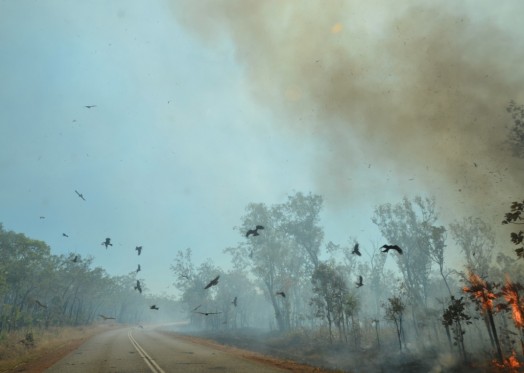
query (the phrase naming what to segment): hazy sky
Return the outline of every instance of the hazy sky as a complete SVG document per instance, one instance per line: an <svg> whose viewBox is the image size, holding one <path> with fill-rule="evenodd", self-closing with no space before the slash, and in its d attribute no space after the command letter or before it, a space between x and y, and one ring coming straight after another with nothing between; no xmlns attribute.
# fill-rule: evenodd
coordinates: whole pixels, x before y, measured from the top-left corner
<svg viewBox="0 0 524 373"><path fill-rule="evenodd" d="M249 202L280 203L296 191L319 193L326 199L322 222L326 227L326 240L345 244L351 235L365 244L381 240L370 220L376 204L400 201L403 196L435 196L442 211L442 224L473 214L498 225L510 201L522 199L524 161L513 158L504 143L510 121L505 109L510 99L524 104L524 27L521 21L524 4L518 0L494 6L492 1L427 2L356 1L123 1L0 0L0 221L4 227L47 242L55 254L73 252L91 256L112 275L125 274L142 265L142 277L154 292L173 292L170 266L177 250L192 247L197 264L209 258L226 268L230 260L221 250L244 239L235 229ZM115 246L107 250L99 243L110 236ZM512 253L510 242L498 242L502 252ZM138 245L145 247L139 258L133 248ZM84 193L84 202L73 191Z"/></svg>

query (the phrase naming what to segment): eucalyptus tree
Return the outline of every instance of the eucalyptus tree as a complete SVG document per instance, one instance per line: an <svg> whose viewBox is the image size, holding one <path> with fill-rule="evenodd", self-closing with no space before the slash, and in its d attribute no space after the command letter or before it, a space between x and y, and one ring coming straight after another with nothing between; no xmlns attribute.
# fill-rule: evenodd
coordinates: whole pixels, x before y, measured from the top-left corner
<svg viewBox="0 0 524 373"><path fill-rule="evenodd" d="M404 198L400 203L393 205L388 203L376 207L372 220L378 227L385 239L391 244L395 244L401 247L403 251L403 255L393 255L402 274L407 291L409 302L413 305L427 305L429 279L432 262L430 252L433 248L431 244L432 235L438 216L435 205L435 200L431 198L423 198L418 196L411 200Z"/></svg>
<svg viewBox="0 0 524 373"><path fill-rule="evenodd" d="M289 197L286 203L269 206L262 203L251 203L246 208L246 214L241 218L242 224L237 228L242 236L242 241L235 247L231 247L224 250L232 255L233 266L238 269L248 269L255 278L260 281L265 293L273 308L278 329L283 331L300 322L303 317L300 310L304 309L306 296L300 291L307 291L314 268L318 265L318 257L324 233L319 225L319 213L321 208L322 200L319 196L298 194ZM260 231L258 236L252 236L246 237L244 233L258 225L262 225L265 229ZM283 292L287 297L279 296L276 292Z"/></svg>
<svg viewBox="0 0 524 373"><path fill-rule="evenodd" d="M406 305L399 295L394 297L388 298L388 302L383 305L385 312L385 319L389 321L394 323L397 334L400 352L404 343L405 346L405 337L403 325L404 313Z"/></svg>
<svg viewBox="0 0 524 373"><path fill-rule="evenodd" d="M493 250L495 242L495 236L492 228L480 218L468 217L459 222L456 221L449 225L450 231L453 239L457 244L465 257L468 270L483 276L487 276L492 262L493 254ZM462 277L467 277L464 273Z"/></svg>
<svg viewBox="0 0 524 373"><path fill-rule="evenodd" d="M447 331L449 327L453 332L454 345L458 346L461 355L465 363L467 360L467 356L464 344L464 337L465 331L461 323L471 324L471 317L465 313L465 303L462 297L458 299L451 295L449 304L442 314L442 323L446 328Z"/></svg>
<svg viewBox="0 0 524 373"><path fill-rule="evenodd" d="M0 224L0 257L2 257L4 277L6 284L5 291L1 300L0 307L2 311L0 329L16 329L23 316L23 311L32 300L31 294L35 292L38 288L40 283L48 270L46 263L50 256L50 248L43 241L33 240L20 233L16 233L11 231L6 232Z"/></svg>
<svg viewBox="0 0 524 373"><path fill-rule="evenodd" d="M342 275L336 269L332 263L319 263L313 274L311 281L313 285L313 290L314 296L310 302L314 307L316 316L326 320L328 326L330 341L332 342L334 338L333 333L333 325L337 325L339 338L342 339L344 335L342 328L345 324L344 319L344 301L348 291L347 286Z"/></svg>
<svg viewBox="0 0 524 373"><path fill-rule="evenodd" d="M386 291L387 285L386 280L384 274L384 267L386 262L387 256L375 250L371 255L370 260L370 276L368 280L368 284L370 288L374 301L375 314L375 318L377 318L380 312L381 301ZM375 326L378 329L378 321Z"/></svg>
<svg viewBox="0 0 524 373"><path fill-rule="evenodd" d="M204 319L199 313L195 312L197 308L199 312L215 312L219 311L222 302L217 296L223 287L224 278L224 274L223 270L213 264L209 259L197 267L193 262L192 255L192 250L188 248L185 251L179 250L171 267L175 277L175 285L182 293L181 300L190 319L193 325L201 327L212 328L217 328L221 325L217 321L216 317ZM207 289L205 288L208 283L219 275L218 284Z"/></svg>
<svg viewBox="0 0 524 373"><path fill-rule="evenodd" d="M268 207L264 204L252 204L247 205L247 214L242 218L243 222L240 231L242 235L257 224L266 227L258 236L243 237L243 241L236 247L232 247L224 250L233 256L233 262L237 269L246 268L263 284L266 296L270 301L273 307L278 329L282 331L289 328L289 300L276 294L282 291L289 296L289 290L294 284L293 279L288 276L289 269L292 265L294 260L301 260L297 247L281 228L283 221L283 215L280 206Z"/></svg>
<svg viewBox="0 0 524 373"><path fill-rule="evenodd" d="M330 341L334 340L333 325L337 328L339 340L348 340L348 335L352 333L357 346L359 342L359 329L355 320L357 314L360 307L360 301L356 294L352 293L349 289L343 274L344 268L336 265L334 263L320 262L315 270L311 279L313 287L313 296L310 303L313 307L315 316L321 319L325 319L328 326Z"/></svg>
<svg viewBox="0 0 524 373"><path fill-rule="evenodd" d="M299 192L292 196L288 196L288 200L282 207L283 220L282 228L288 235L292 236L297 245L306 253L309 260L309 270L312 272L319 262L319 254L324 235L323 228L319 225L320 221L320 214L323 204L323 200L320 195L308 194L306 195Z"/></svg>
<svg viewBox="0 0 524 373"><path fill-rule="evenodd" d="M444 250L446 246L447 232L444 226L430 226L429 229L430 233L429 238L429 244L430 246L429 255L432 261L437 264L440 274L448 292L451 297L452 294L447 278L451 272L444 274L444 267L445 261Z"/></svg>

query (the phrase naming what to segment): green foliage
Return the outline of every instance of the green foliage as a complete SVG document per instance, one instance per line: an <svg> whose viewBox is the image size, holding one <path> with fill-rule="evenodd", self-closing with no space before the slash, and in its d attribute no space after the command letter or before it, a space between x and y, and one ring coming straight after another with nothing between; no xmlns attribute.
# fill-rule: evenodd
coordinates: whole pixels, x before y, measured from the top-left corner
<svg viewBox="0 0 524 373"><path fill-rule="evenodd" d="M311 280L313 287L313 296L310 303L314 308L315 316L319 318L325 319L328 323L331 340L333 337L332 326L335 325L339 331L339 337L342 339L347 333L346 327L348 318L354 317L359 309L360 303L357 297L349 292L343 276L332 264L320 262L313 273Z"/></svg>
<svg viewBox="0 0 524 373"><path fill-rule="evenodd" d="M385 319L394 323L396 328L399 346L399 349L402 350L402 341L404 336L403 327L403 319L404 313L406 306L402 300L400 296L395 296L388 299L388 303L382 305L385 311Z"/></svg>
<svg viewBox="0 0 524 373"><path fill-rule="evenodd" d="M405 304L400 297L396 296L394 297L388 298L388 304L385 305L385 319L390 321L401 320L405 309Z"/></svg>
<svg viewBox="0 0 524 373"><path fill-rule="evenodd" d="M451 300L449 305L444 311L442 318L442 324L450 327L455 326L459 326L460 321L465 321L468 325L473 322L470 321L471 317L465 313L465 303L463 297L457 299L453 296L451 296ZM466 333L459 327L453 329L455 334L454 338L457 345L457 341L464 341L462 336Z"/></svg>
<svg viewBox="0 0 524 373"><path fill-rule="evenodd" d="M29 238L22 234L4 230L0 224L0 296L0 335L25 328L76 325L85 325L96 321L99 313L116 317L119 322L136 323L143 315L140 309L146 309L146 300L134 291L132 286L136 281L136 272L126 276L111 277L101 267L92 268L92 258L82 258L78 255L60 256L52 255L49 246L43 242ZM72 260L77 256L77 261Z"/></svg>
<svg viewBox="0 0 524 373"><path fill-rule="evenodd" d="M513 202L511 205L511 211L505 214L505 218L502 222L502 224L524 224L523 219L524 221L524 201L520 202ZM516 246L523 245L515 249L518 258L524 258L524 244L523 246L524 238L524 231L520 230L519 232L511 232L511 240Z"/></svg>

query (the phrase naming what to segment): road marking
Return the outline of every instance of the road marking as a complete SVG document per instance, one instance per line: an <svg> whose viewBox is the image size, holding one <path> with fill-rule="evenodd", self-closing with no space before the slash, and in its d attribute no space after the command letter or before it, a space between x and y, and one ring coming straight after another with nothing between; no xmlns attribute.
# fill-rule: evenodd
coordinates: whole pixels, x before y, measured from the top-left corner
<svg viewBox="0 0 524 373"><path fill-rule="evenodd" d="M138 343L134 338L132 335L132 331L131 328L128 332L128 337L134 347L146 363L153 373L166 373L147 353Z"/></svg>

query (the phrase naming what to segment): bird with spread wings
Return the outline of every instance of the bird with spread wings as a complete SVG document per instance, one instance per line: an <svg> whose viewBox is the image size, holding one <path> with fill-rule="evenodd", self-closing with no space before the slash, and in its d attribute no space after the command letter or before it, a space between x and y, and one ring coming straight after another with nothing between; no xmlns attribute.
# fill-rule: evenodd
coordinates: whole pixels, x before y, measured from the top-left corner
<svg viewBox="0 0 524 373"><path fill-rule="evenodd" d="M246 232L245 237L249 237L251 235L256 236L260 235L259 234L258 230L260 230L265 228L261 225L256 225L255 229L251 229Z"/></svg>
<svg viewBox="0 0 524 373"><path fill-rule="evenodd" d="M403 254L403 250L397 245L390 245L386 244L381 247L381 252L386 253L390 250L394 250L398 252L399 254Z"/></svg>
<svg viewBox="0 0 524 373"><path fill-rule="evenodd" d="M204 288L205 289L207 289L218 284L218 281L220 276L218 275L217 274L216 278L215 278L208 283Z"/></svg>

